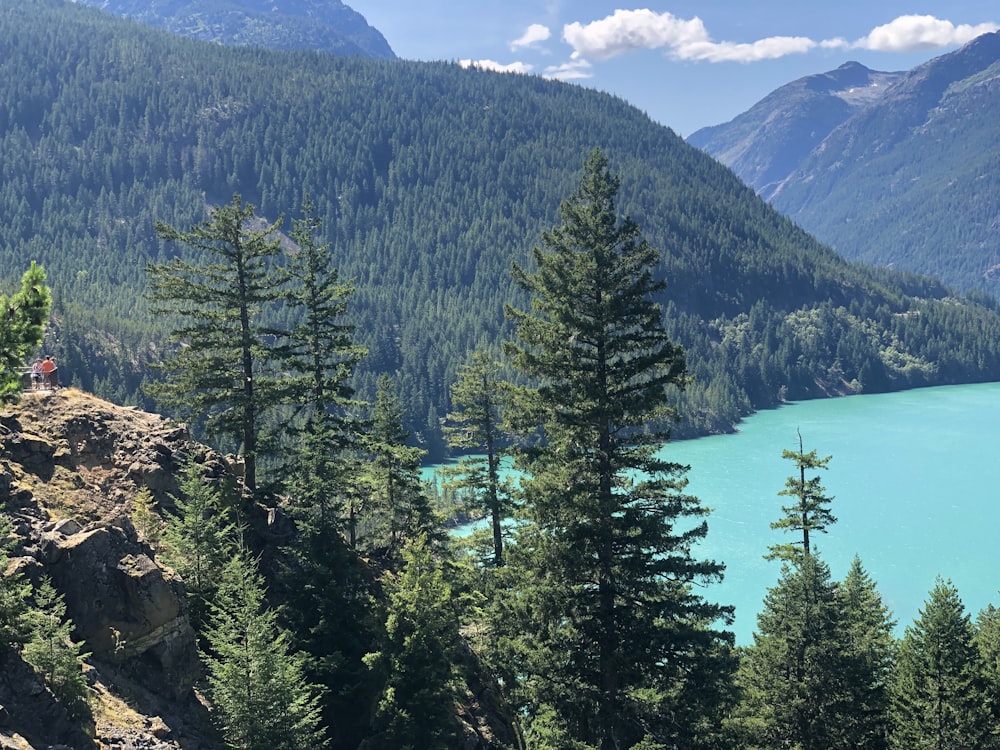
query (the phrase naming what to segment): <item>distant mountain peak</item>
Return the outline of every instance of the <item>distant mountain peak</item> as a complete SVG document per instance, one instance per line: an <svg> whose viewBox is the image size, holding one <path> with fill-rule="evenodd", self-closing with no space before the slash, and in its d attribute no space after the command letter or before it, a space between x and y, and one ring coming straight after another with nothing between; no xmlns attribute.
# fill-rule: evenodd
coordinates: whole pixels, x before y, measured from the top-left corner
<svg viewBox="0 0 1000 750"><path fill-rule="evenodd" d="M379 59L395 59L396 55L380 32L369 25L362 15L339 0L75 0L80 4L98 8L112 14L127 18L180 35L231 46L255 46L276 49L312 49L340 56L355 56Z"/></svg>

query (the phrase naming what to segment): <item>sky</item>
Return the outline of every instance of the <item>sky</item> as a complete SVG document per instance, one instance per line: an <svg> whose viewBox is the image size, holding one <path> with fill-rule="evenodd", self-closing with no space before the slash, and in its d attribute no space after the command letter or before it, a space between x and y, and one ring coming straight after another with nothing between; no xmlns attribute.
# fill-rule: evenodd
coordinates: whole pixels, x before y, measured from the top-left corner
<svg viewBox="0 0 1000 750"><path fill-rule="evenodd" d="M820 4L814 0L675 0L668 2L610 0L344 0L382 33L398 57L409 60L450 61L513 73L553 78L618 95L685 138L699 128L727 122L780 86L801 77L832 70L851 60L881 71L906 70L955 49L978 35L1000 29L1000 3L990 0L837 0Z"/></svg>

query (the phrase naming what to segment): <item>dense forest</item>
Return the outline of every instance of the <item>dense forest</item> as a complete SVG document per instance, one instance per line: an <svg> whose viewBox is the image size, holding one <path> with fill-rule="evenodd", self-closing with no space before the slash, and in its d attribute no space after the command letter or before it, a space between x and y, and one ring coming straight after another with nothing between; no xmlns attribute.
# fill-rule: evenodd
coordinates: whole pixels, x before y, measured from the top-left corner
<svg viewBox="0 0 1000 750"><path fill-rule="evenodd" d="M707 750L993 748L1000 723L1000 611L989 606L973 621L952 583L937 579L919 615L897 639L893 617L859 558L838 582L814 546L819 534L836 533L835 507L821 480L831 460L799 442L785 451L790 477L775 493L774 540L760 551L780 563L780 575L763 603L752 645L737 648L728 627L733 608L713 601L713 584L725 574L725 561L699 559L708 510L685 489L687 468L659 455L677 413L672 394L689 379L689 354L668 335L659 303L659 254L636 223L616 211L623 183L599 148L588 155L577 187L560 203L558 224L542 232L529 264L514 264L510 275L526 299L504 305L512 329L501 353L481 348L459 368L446 435L455 446L474 451L451 471L454 499L491 521L488 532L458 539L442 532L441 500L418 481L422 450L408 446L400 396L389 375L380 376L370 409L358 403L348 382L362 355L346 314L354 294L331 262L330 247L315 240L322 223L308 211L292 225L297 254L288 269L267 262L283 250L274 225L252 223L253 209L236 196L189 232L158 222L157 236L184 251L149 267L152 309L174 312L172 336L190 343L167 354L156 395L181 409L208 413L210 433L241 441L245 468L236 476L211 474L191 455L169 504L143 486L129 503L131 530L156 560L181 576L205 674L200 684L222 746L247 750L455 748L614 750ZM5 500L0 509L0 656L14 652L34 669L84 729L95 712L83 671L86 644L75 641L62 596L43 575L35 582L10 561L10 520L19 510ZM9 299L0 354L14 360L40 342L50 300L43 270L35 265ZM283 329L268 322L270 306L300 308L299 322ZM501 458L512 457L519 481L503 481L496 468ZM267 411L285 415L281 434L268 436ZM276 535L270 520L279 512L292 529ZM276 362L288 377L272 378Z"/></svg>
<svg viewBox="0 0 1000 750"><path fill-rule="evenodd" d="M359 344L368 351L353 376L359 396L372 400L380 374L393 373L401 393L406 426L435 459L444 448L440 422L452 408L448 390L468 352L509 336L502 305L525 300L509 273L511 262L526 263L540 230L551 223L585 152L600 145L622 176L621 210L639 223L661 255L657 271L668 283L657 295L670 334L689 354L694 379L678 397L683 418L676 436L731 430L741 416L784 400L992 379L1000 376L1000 320L988 301L959 299L934 280L848 264L769 208L726 169L619 99L563 83L461 68L451 64L333 58L319 53L224 48L175 37L59 0L33 0L0 10L0 34L5 50L0 79L0 212L0 257L11 281L33 259L45 266L54 294L53 324L44 348L57 356L67 380L117 402L159 408L143 386L156 377L148 367L163 355L171 322L150 312L145 267L185 251L162 241L153 229L158 220L186 230L238 192L266 223L292 219L311 200L342 276L356 284L351 309Z"/></svg>

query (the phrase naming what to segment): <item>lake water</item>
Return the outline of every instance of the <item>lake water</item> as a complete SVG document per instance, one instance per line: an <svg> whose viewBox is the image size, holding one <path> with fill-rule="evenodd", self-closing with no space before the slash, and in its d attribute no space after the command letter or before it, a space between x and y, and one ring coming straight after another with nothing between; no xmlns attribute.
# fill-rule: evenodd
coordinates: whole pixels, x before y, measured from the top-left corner
<svg viewBox="0 0 1000 750"><path fill-rule="evenodd" d="M790 535L769 529L787 498L777 496L796 466L780 456L784 449L797 449L796 429L801 430L806 451L815 449L820 456L832 455L828 470L820 473L838 520L825 535L814 535L813 542L840 581L857 553L898 621L899 632L916 617L937 576L952 580L972 617L989 603L1000 605L997 537L1000 523L1000 382L801 402L755 414L740 424L738 433L667 444L664 450L669 459L690 466L688 491L712 509L707 539L695 550L698 557L719 559L727 566L725 581L705 588L705 599L737 607L734 629L739 644L750 644L766 589L777 582L781 563L762 559L769 545L793 539Z"/></svg>

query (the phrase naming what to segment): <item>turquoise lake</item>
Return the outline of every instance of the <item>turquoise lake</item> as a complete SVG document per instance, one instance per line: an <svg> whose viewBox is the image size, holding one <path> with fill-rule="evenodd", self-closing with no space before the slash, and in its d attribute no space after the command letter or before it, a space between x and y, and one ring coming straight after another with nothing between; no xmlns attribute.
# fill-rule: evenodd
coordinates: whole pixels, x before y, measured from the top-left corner
<svg viewBox="0 0 1000 750"><path fill-rule="evenodd" d="M857 553L898 622L898 632L914 620L937 576L952 580L972 617L989 603L1000 605L997 535L1000 527L1000 382L801 402L757 413L741 423L736 434L669 443L664 449L667 458L690 466L688 491L712 509L707 539L696 549L696 555L726 563L725 581L706 587L703 594L710 601L736 606L734 629L739 644L750 644L766 589L777 582L781 564L762 559L769 545L792 538L769 527L779 516L783 499L777 495L795 469L793 462L781 458L782 449L797 449L797 430L801 430L806 451L815 449L820 456L832 455L828 470L820 473L838 520L825 534L815 536L815 547L830 566L834 577L840 581Z"/></svg>

